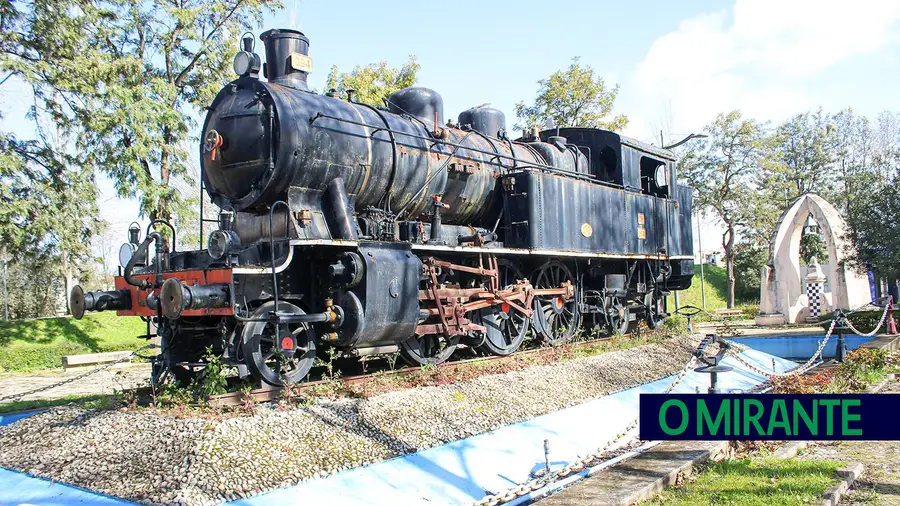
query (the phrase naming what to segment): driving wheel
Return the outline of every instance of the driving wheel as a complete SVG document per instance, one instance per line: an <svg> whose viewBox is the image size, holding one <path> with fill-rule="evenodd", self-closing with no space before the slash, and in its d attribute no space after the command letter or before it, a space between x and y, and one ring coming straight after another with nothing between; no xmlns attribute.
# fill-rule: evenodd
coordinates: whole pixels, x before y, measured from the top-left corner
<svg viewBox="0 0 900 506"><path fill-rule="evenodd" d="M531 320L508 304L504 302L499 305L480 310L480 322L487 328L482 344L478 347L483 351L495 355L503 356L508 355L518 350L525 338ZM515 285L517 281L526 278L521 270L513 263L504 259L498 259L499 285L503 289Z"/></svg>
<svg viewBox="0 0 900 506"><path fill-rule="evenodd" d="M264 321L252 321L244 324L242 332L242 345L244 360L253 376L273 386L281 386L301 381L309 372L315 360L316 355L314 331L309 324L301 323L283 324L279 332L279 326L272 322ZM290 358L282 353L276 343L276 338L284 339L291 336L295 344L295 354ZM274 301L269 301L257 308L251 315L251 320L264 320L275 307ZM301 308L288 302L279 301L278 311L283 313L306 314Z"/></svg>
<svg viewBox="0 0 900 506"><path fill-rule="evenodd" d="M607 312L607 317L610 335L620 334L621 335L628 333L630 320L630 311L624 299L617 297L612 297Z"/></svg>
<svg viewBox="0 0 900 506"><path fill-rule="evenodd" d="M417 335L400 344L400 355L407 363L413 366L430 365L436 365L445 362L454 352L459 342L459 336L448 338L442 335L435 334Z"/></svg>
<svg viewBox="0 0 900 506"><path fill-rule="evenodd" d="M576 280L567 266L559 261L552 260L536 271L533 276L533 286L537 289L560 288L564 282L569 282L576 287L575 296L567 299L559 295L535 297L533 305L534 312L533 327L545 344L556 345L564 343L573 337L580 323L580 314L577 309L578 289Z"/></svg>
<svg viewBox="0 0 900 506"><path fill-rule="evenodd" d="M661 328L667 318L665 301L665 297L657 291L654 290L645 296L645 302L646 312L645 317L649 327L652 329L656 329Z"/></svg>

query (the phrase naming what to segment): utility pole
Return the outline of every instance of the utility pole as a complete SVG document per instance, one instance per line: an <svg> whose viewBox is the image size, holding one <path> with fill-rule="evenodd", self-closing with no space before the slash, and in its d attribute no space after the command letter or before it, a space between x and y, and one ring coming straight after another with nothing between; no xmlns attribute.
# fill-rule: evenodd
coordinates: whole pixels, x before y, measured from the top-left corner
<svg viewBox="0 0 900 506"><path fill-rule="evenodd" d="M7 321L9 320L9 307L8 302L7 279L7 262L4 257L2 260L2 280L3 286L4 308L4 320Z"/></svg>
<svg viewBox="0 0 900 506"><path fill-rule="evenodd" d="M678 290L674 290L674 300L676 313L678 311L680 306L679 301L679 295ZM660 130L660 149L665 149L665 144L663 130Z"/></svg>
<svg viewBox="0 0 900 506"><path fill-rule="evenodd" d="M701 293L702 309L706 310L705 309L705 287L704 264L704 256L702 246L702 236L700 215L699 208L695 210L697 216L698 232L697 236L698 238L698 245L700 252L700 262L701 284Z"/></svg>

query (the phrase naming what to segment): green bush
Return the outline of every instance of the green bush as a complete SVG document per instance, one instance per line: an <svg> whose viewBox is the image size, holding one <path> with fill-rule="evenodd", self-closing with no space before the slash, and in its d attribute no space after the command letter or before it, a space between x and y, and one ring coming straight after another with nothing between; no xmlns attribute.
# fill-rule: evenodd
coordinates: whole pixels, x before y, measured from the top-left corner
<svg viewBox="0 0 900 506"><path fill-rule="evenodd" d="M203 401L208 401L211 396L223 394L227 392L227 383L225 378L222 374L222 369L221 356L215 353L210 345L203 358L206 364L190 385L195 397Z"/></svg>
<svg viewBox="0 0 900 506"><path fill-rule="evenodd" d="M687 319L680 315L673 315L664 321L664 329L669 333L675 335L679 335L683 334L687 332Z"/></svg>
<svg viewBox="0 0 900 506"><path fill-rule="evenodd" d="M743 318L751 319L755 318L759 313L760 308L759 304L741 304L737 309L741 310Z"/></svg>

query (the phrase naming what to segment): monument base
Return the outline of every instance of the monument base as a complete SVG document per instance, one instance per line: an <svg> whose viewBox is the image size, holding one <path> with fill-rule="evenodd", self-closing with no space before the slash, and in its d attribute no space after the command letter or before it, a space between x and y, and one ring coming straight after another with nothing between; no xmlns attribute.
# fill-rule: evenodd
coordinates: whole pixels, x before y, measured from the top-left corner
<svg viewBox="0 0 900 506"><path fill-rule="evenodd" d="M785 324L785 318L783 314L777 313L773 313L769 314L758 314L755 318L755 323L760 326L781 325Z"/></svg>

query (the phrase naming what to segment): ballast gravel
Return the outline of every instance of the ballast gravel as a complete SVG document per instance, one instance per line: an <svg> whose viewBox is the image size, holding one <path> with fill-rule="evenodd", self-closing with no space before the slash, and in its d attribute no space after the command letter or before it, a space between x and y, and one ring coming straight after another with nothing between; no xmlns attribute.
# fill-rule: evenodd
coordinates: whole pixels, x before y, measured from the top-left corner
<svg viewBox="0 0 900 506"><path fill-rule="evenodd" d="M255 415L221 419L177 417L148 410L92 411L70 407L56 408L0 428L0 466L147 504L211 505L245 497L442 444L578 404L618 390L649 382L679 371L688 360L699 339L683 337L626 350L478 378L447 385L400 390L365 399L319 399L310 405L283 410L260 408Z"/></svg>

